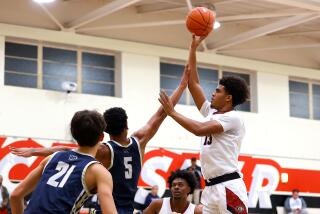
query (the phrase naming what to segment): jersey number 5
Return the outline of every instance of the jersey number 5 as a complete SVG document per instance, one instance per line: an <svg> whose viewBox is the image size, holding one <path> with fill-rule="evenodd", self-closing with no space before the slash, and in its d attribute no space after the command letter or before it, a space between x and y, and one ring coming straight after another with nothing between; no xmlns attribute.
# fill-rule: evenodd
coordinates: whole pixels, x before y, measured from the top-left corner
<svg viewBox="0 0 320 214"><path fill-rule="evenodd" d="M131 164L132 160L132 157L124 157L125 174L125 176L126 179L131 179L132 177L132 162Z"/></svg>
<svg viewBox="0 0 320 214"><path fill-rule="evenodd" d="M51 176L47 182L47 184L48 184L54 187L58 187L62 188L65 184L69 177L73 171L75 167L75 165L71 165L71 167L69 167L70 165L62 161L59 161L56 167L57 173ZM56 181L63 176L62 180L60 182Z"/></svg>

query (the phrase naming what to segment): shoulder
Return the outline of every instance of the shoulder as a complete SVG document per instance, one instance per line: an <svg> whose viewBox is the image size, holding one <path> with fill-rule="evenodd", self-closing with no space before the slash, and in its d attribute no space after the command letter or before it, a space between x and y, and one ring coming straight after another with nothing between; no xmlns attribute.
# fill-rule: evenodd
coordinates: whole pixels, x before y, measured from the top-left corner
<svg viewBox="0 0 320 214"><path fill-rule="evenodd" d="M153 207L157 208L161 208L163 203L163 199L156 199L152 201L150 205L152 204Z"/></svg>
<svg viewBox="0 0 320 214"><path fill-rule="evenodd" d="M110 166L111 158L111 152L109 146L108 147L106 143L102 143L100 144L95 157L98 161L102 163L104 167L108 168Z"/></svg>
<svg viewBox="0 0 320 214"><path fill-rule="evenodd" d="M98 162L94 162L96 163L93 163L89 166L88 167L86 173L86 174L106 179L110 179L112 178L110 173L103 165Z"/></svg>
<svg viewBox="0 0 320 214"><path fill-rule="evenodd" d="M163 199L155 199L157 200L153 200L150 204L145 210L144 213L159 213L161 209L163 201Z"/></svg>
<svg viewBox="0 0 320 214"><path fill-rule="evenodd" d="M194 214L202 214L202 206L196 205L195 204Z"/></svg>

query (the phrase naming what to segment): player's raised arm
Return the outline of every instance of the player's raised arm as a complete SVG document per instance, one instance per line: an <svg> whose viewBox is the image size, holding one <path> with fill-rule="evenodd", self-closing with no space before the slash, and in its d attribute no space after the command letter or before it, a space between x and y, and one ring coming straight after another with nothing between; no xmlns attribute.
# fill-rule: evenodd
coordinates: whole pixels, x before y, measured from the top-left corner
<svg viewBox="0 0 320 214"><path fill-rule="evenodd" d="M145 126L144 126L139 130L135 132L132 136L136 137L138 139L142 153L143 154L145 148L147 143L155 134L159 128L161 124L167 115L164 111L162 107L159 107L159 108L156 113L152 116ZM186 65L179 85L175 91L173 93L170 98L174 106L176 104L180 98L183 92L187 86L190 72L189 67L190 66Z"/></svg>
<svg viewBox="0 0 320 214"><path fill-rule="evenodd" d="M198 109L200 110L202 106L206 99L205 94L201 86L200 85L199 76L197 71L196 52L196 51L198 47L204 39L206 37L201 37L197 38L194 34L192 37L192 41L189 52L189 60L190 72L190 76L188 84L188 87L191 94Z"/></svg>
<svg viewBox="0 0 320 214"><path fill-rule="evenodd" d="M36 186L42 174L44 168L49 159L49 157L48 157L42 161L23 181L19 184L11 194L10 197L10 201L11 209L13 214L22 214L24 210L24 197L32 192Z"/></svg>
<svg viewBox="0 0 320 214"><path fill-rule="evenodd" d="M55 146L57 147L41 148L23 148L9 147L10 150L12 154L23 157L40 156L48 156L58 151L64 151L73 149L73 147L59 146Z"/></svg>

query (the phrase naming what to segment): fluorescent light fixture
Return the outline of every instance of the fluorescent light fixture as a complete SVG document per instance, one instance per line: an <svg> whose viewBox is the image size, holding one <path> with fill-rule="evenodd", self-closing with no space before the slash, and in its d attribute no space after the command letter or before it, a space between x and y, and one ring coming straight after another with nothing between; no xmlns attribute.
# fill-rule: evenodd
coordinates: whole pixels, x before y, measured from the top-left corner
<svg viewBox="0 0 320 214"><path fill-rule="evenodd" d="M50 3L56 0L33 0L34 2L39 3Z"/></svg>
<svg viewBox="0 0 320 214"><path fill-rule="evenodd" d="M221 22L215 21L214 25L214 29L216 29L220 28L221 24L219 23Z"/></svg>

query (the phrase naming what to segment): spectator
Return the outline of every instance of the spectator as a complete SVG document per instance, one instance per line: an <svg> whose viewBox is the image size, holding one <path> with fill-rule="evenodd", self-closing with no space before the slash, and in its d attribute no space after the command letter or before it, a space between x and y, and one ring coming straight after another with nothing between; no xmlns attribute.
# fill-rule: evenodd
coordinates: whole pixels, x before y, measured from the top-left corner
<svg viewBox="0 0 320 214"><path fill-rule="evenodd" d="M159 186L155 185L153 187L152 185L151 191L147 196L145 200L144 206L143 209L147 208L152 201L152 200L157 199L159 199L158 192L158 187Z"/></svg>
<svg viewBox="0 0 320 214"><path fill-rule="evenodd" d="M188 196L188 200L193 203L197 205L200 203L201 184L201 176L202 176L201 172L201 168L196 163L197 159L194 157L192 157L191 160L191 166L187 168L187 172L188 171L192 173L193 173L196 179L196 186L194 192Z"/></svg>
<svg viewBox="0 0 320 214"><path fill-rule="evenodd" d="M0 214L7 214L7 210L9 199L9 194L7 188L2 185L3 180L3 176L1 174L0 176L0 193L1 191L0 198Z"/></svg>
<svg viewBox="0 0 320 214"><path fill-rule="evenodd" d="M287 198L285 202L285 208L287 213L290 214L306 214L307 212L306 207L307 209L307 207L306 203L302 197L299 197L299 191L298 189L294 189L293 191L292 189L292 196Z"/></svg>

